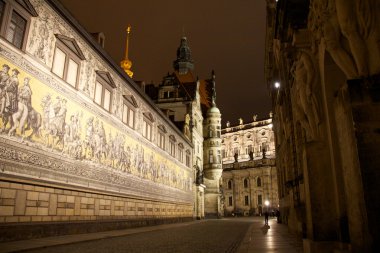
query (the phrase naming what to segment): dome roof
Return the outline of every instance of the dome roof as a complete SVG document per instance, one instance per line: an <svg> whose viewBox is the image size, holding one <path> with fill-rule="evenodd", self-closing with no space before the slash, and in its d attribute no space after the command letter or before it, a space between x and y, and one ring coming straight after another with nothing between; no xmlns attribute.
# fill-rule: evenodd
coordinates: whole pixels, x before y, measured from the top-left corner
<svg viewBox="0 0 380 253"><path fill-rule="evenodd" d="M211 107L207 112L208 113L219 113L220 115L220 110L215 106Z"/></svg>

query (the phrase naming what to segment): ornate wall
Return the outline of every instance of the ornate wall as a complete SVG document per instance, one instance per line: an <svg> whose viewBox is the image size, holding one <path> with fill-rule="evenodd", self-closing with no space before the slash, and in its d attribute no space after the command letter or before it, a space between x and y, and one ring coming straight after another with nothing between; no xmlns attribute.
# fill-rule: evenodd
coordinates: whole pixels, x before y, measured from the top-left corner
<svg viewBox="0 0 380 253"><path fill-rule="evenodd" d="M182 217L193 217L193 192L194 174L191 163L189 167L177 157L172 157L168 152L157 147L157 126L164 126L167 131L167 136L172 135L192 156L192 145L159 110L137 90L133 81L125 76L115 63L102 54L102 50L92 42L87 40L89 36L82 28L69 25L65 12L56 1L48 2L37 0L31 1L38 15L32 18L27 40L26 52L22 52L0 38L0 55L2 99L2 114L0 120L0 156L1 182L0 222L60 221L79 220ZM54 51L57 38L54 34L71 35L87 59L81 62L79 76L78 89L74 88L51 72ZM105 110L93 102L96 76L98 70L107 72L116 85L113 91L111 113ZM132 96L136 103L135 120L135 129L130 128L121 121L123 96ZM152 139L148 140L142 136L143 129L142 122L145 114L149 115L152 121ZM18 104L9 111L9 103ZM15 87L13 92L5 87Z"/></svg>

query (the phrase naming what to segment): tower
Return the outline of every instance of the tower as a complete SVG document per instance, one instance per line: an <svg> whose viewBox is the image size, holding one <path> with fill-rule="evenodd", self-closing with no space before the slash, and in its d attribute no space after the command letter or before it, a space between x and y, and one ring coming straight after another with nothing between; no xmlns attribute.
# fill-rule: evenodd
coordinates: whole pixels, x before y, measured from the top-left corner
<svg viewBox="0 0 380 253"><path fill-rule="evenodd" d="M125 56L123 60L120 63L120 64L123 69L128 75L131 79L133 76L133 72L131 71L132 61L129 60L129 55L128 57L129 51L129 36L131 31L131 27L129 24L126 30L127 32L126 45L125 52Z"/></svg>
<svg viewBox="0 0 380 253"><path fill-rule="evenodd" d="M182 37L181 40L179 48L177 50L177 59L173 62L173 66L175 70L179 72L179 74L185 74L190 70L191 72L194 68L194 64L192 59L191 58L191 51L188 45L186 37Z"/></svg>
<svg viewBox="0 0 380 253"><path fill-rule="evenodd" d="M211 100L212 102L211 106L207 111L203 129L204 141L203 145L204 149L204 167L203 165L204 173L204 185L206 186L205 193L205 217L218 217L222 215L222 198L220 185L220 181L222 173L221 146L221 114L216 105L215 75L213 70L211 79L212 89L212 96Z"/></svg>

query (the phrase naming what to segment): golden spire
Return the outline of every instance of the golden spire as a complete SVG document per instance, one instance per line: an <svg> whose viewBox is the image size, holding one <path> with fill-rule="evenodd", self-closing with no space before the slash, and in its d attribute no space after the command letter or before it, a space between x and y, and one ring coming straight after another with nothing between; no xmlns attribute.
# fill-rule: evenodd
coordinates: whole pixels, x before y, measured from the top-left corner
<svg viewBox="0 0 380 253"><path fill-rule="evenodd" d="M124 60L121 61L121 66L128 75L128 76L132 78L133 76L133 72L130 70L132 65L132 61L130 61L128 57L129 45L129 35L131 31L131 27L129 24L126 30L127 34L126 43L125 56Z"/></svg>

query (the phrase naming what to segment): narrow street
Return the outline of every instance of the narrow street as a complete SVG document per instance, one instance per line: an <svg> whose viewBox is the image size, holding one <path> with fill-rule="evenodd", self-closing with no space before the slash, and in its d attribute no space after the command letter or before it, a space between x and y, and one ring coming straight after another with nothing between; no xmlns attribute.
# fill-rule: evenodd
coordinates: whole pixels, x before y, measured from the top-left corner
<svg viewBox="0 0 380 253"><path fill-rule="evenodd" d="M302 252L302 242L289 234L285 225L277 224L275 219L271 219L269 223L270 228L264 226L262 217L250 217L246 218L228 218L217 220L208 220L185 223L133 229L113 231L98 233L55 237L0 244L0 252L14 252L18 251L29 252L50 253L69 252L73 253L100 252L104 253L111 252L126 252L131 253L144 252L167 253L172 252L191 253L195 252L204 253L236 252L240 253L257 252L272 252L293 253Z"/></svg>

